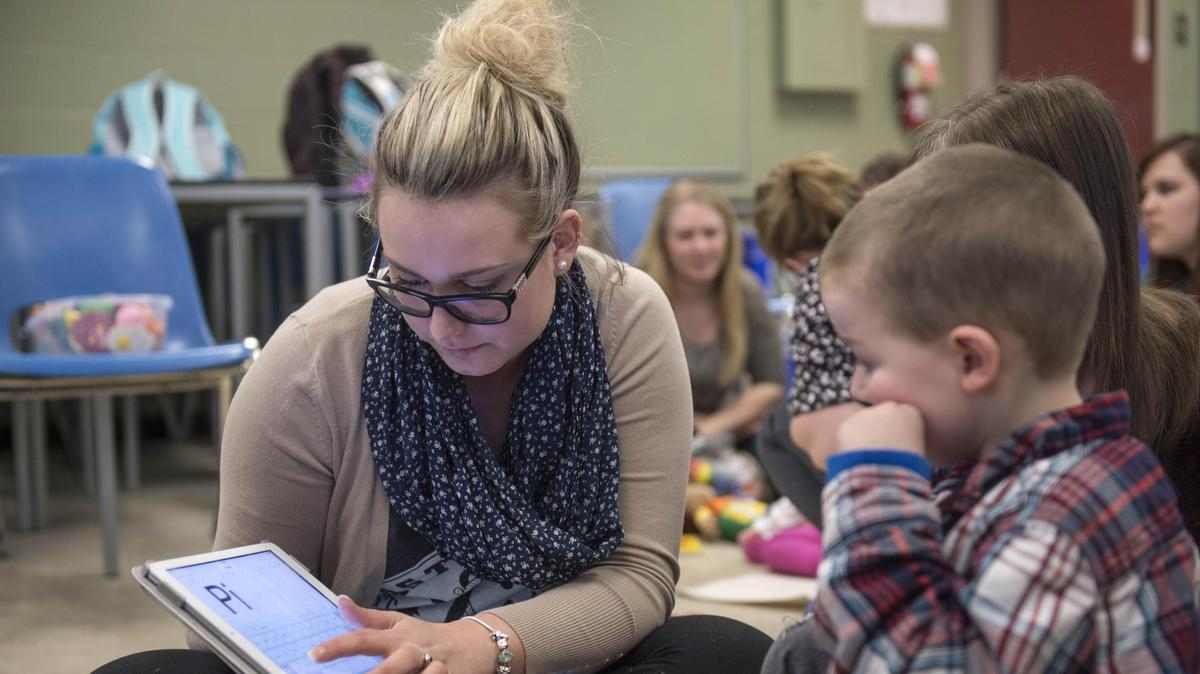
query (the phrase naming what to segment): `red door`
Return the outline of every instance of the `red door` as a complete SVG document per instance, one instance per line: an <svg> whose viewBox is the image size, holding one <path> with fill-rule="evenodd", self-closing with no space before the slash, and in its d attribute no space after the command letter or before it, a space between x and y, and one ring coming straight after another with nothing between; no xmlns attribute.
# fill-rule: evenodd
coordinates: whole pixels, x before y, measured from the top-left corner
<svg viewBox="0 0 1200 674"><path fill-rule="evenodd" d="M1133 54L1135 0L1002 0L1000 30L1000 70L1002 76L1011 79L1027 79L1069 74L1080 76L1097 85L1114 102L1123 121L1127 138L1135 157L1139 157L1153 145L1153 59L1140 63L1135 61Z"/></svg>

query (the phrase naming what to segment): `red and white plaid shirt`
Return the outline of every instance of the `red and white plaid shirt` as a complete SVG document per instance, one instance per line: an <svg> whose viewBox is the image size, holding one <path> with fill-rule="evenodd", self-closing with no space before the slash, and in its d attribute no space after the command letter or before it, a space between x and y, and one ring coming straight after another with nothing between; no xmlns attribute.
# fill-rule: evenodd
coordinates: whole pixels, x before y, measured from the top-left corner
<svg viewBox="0 0 1200 674"><path fill-rule="evenodd" d="M833 655L833 672L1200 672L1200 623L1196 579L1200 558L1178 511L1175 494L1152 451L1129 435L1129 406L1124 392L1096 396L1078 406L1045 416L982 455L979 462L928 480L906 467L863 463L834 475L823 491L825 557L819 572L820 587L814 606L818 632Z"/></svg>

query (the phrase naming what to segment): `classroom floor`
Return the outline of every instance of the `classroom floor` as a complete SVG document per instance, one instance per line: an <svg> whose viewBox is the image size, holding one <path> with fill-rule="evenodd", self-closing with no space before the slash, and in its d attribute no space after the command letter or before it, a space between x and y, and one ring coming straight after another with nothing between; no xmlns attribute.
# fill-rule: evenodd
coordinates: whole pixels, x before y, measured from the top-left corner
<svg viewBox="0 0 1200 674"><path fill-rule="evenodd" d="M12 532L14 506L11 450L0 450L0 511L9 527L3 545L9 556L0 560L0 673L83 673L117 657L142 650L183 647L183 629L137 586L127 572L114 579L102 577L99 529L92 500L81 492L78 469L51 455L50 527L34 533ZM126 569L144 560L164 558L208 550L216 500L216 458L213 450L196 444L160 445L143 449L143 488L134 492L121 492L121 566ZM679 597L676 613L713 613L737 618L773 636L800 613L798 606L757 606L703 602ZM733 544L707 544L701 553L682 555L680 587L755 570L742 560L740 552Z"/></svg>

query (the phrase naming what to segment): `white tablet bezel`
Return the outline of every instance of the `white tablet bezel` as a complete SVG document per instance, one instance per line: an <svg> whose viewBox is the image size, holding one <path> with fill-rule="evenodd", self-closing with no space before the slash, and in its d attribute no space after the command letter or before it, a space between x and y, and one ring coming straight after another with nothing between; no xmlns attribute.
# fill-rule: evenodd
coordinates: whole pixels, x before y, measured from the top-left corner
<svg viewBox="0 0 1200 674"><path fill-rule="evenodd" d="M287 674L221 616L214 612L198 597L168 573L171 569L267 552L272 553L337 608L336 595L317 579L300 563L273 542L262 543L164 560L149 562L132 570L134 575L143 586L148 582L157 587L162 596L151 591L160 601L169 600L176 615L191 627L233 667L238 668L247 664L266 674ZM228 649L242 658L243 663L228 662ZM190 616L196 624L185 618ZM185 614L180 615L176 608Z"/></svg>

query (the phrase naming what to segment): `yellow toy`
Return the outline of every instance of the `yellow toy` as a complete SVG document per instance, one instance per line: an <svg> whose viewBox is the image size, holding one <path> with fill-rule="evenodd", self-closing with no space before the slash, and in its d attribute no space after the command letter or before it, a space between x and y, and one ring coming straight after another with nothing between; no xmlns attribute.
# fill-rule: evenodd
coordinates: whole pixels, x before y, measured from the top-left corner
<svg viewBox="0 0 1200 674"><path fill-rule="evenodd" d="M680 554L694 554L702 551L703 545L699 537L694 534L683 534L680 541Z"/></svg>

